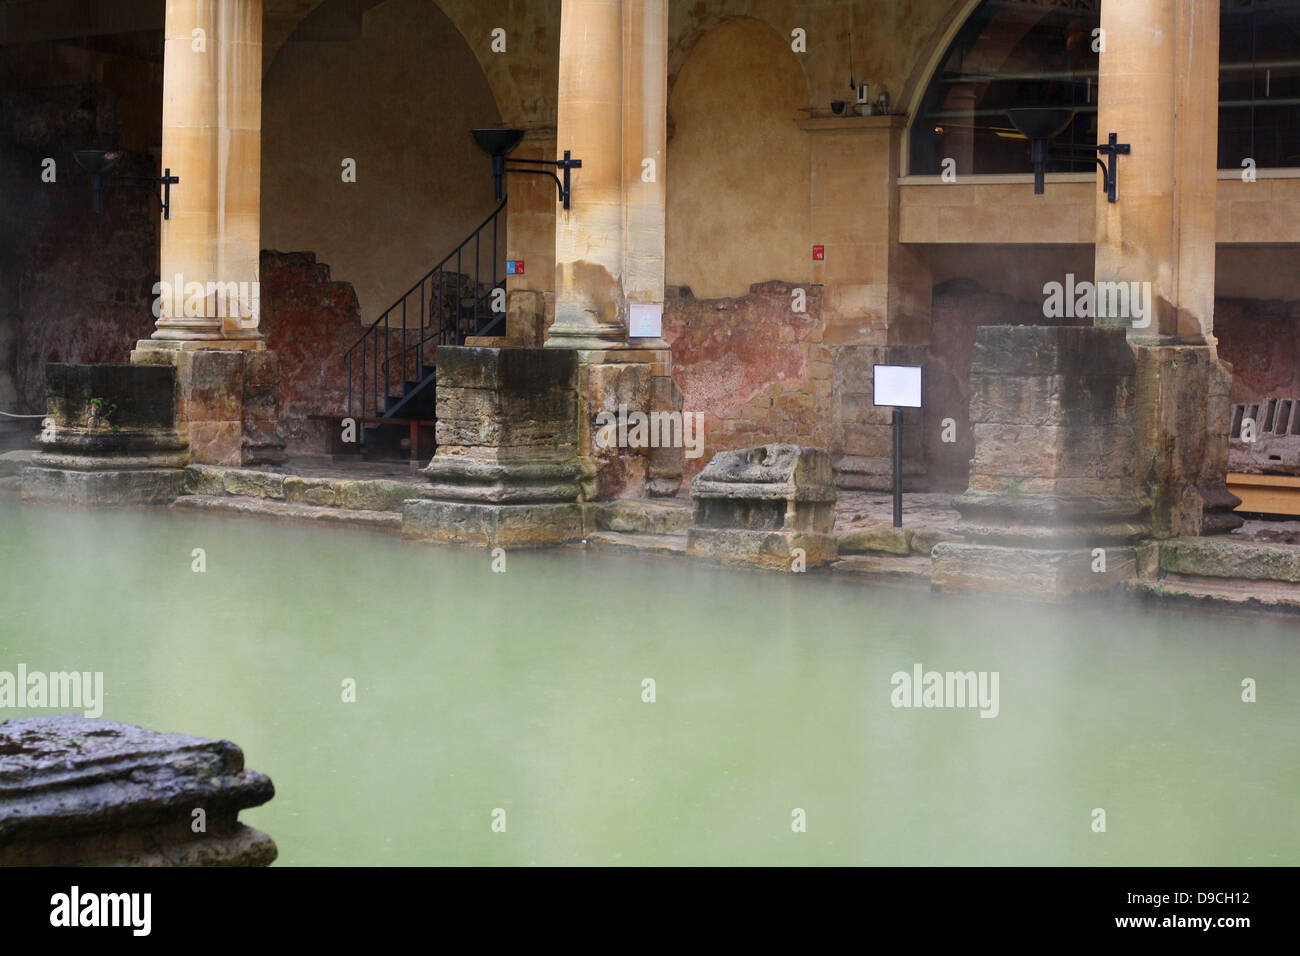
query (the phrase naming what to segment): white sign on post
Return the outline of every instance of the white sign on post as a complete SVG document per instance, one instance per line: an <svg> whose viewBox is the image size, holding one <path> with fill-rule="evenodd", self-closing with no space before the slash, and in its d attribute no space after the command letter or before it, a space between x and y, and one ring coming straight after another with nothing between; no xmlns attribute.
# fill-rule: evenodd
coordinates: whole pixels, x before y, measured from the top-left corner
<svg viewBox="0 0 1300 956"><path fill-rule="evenodd" d="M629 319L629 337L660 337L662 330L663 304L631 303Z"/></svg>
<svg viewBox="0 0 1300 956"><path fill-rule="evenodd" d="M904 366L876 365L873 370L874 382L874 405L879 406L906 407L920 408L922 404L922 370L920 366Z"/></svg>

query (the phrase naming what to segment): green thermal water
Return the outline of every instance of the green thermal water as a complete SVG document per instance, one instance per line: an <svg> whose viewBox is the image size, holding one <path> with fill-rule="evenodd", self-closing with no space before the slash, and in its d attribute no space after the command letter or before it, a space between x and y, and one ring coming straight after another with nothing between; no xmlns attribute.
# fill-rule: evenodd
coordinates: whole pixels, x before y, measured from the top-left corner
<svg viewBox="0 0 1300 956"><path fill-rule="evenodd" d="M748 573L576 551L510 554L503 575L484 551L427 547L350 531L172 514L71 512L0 503L0 670L103 671L106 719L235 741L276 786L275 800L241 817L277 840L282 864L1300 864L1300 633L1294 620L1183 614L1114 604L1052 610L942 598L802 575ZM999 715L989 720L973 709L904 709L891 706L891 674L925 670L999 672ZM1242 703L1241 681L1258 681L1258 703ZM1106 810L1106 833L1092 832L1093 808ZM206 550L206 573L191 571L193 549ZM806 811L807 832L791 832L794 808ZM492 832L494 809L506 810L506 833ZM656 681L656 702L642 702L643 679ZM347 678L356 680L357 702L341 701Z"/></svg>

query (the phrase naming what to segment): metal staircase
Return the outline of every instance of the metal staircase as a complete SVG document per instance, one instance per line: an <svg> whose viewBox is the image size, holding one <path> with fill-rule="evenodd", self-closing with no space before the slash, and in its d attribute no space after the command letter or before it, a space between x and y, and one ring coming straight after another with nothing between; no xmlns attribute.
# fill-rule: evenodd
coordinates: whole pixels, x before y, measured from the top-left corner
<svg viewBox="0 0 1300 956"><path fill-rule="evenodd" d="M409 429L414 440L418 424L431 424L435 416L436 347L443 345L462 345L469 336L504 334L505 311L492 308L504 300L505 272L502 218L507 203L504 199L484 221L375 320L344 355L348 385L346 415L362 426L362 445L382 446L401 436L393 429Z"/></svg>

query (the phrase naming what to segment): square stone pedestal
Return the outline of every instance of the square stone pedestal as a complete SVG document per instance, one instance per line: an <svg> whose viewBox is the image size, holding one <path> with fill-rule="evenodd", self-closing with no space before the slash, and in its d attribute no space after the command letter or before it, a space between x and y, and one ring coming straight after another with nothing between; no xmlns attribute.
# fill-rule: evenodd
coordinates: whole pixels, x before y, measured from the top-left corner
<svg viewBox="0 0 1300 956"><path fill-rule="evenodd" d="M936 588L1004 592L1050 600L1084 592L1116 588L1136 575L1133 545L1144 531L1135 480L1135 362L1122 328L988 326L978 329L973 358L971 416L976 443L968 490L953 502L963 517L955 529L963 541L937 545L932 555L932 582Z"/></svg>
<svg viewBox="0 0 1300 956"><path fill-rule="evenodd" d="M53 364L46 366L47 413L38 442L42 448L21 475L22 494L26 499L84 505L168 504L181 493L183 470L188 461L185 442L176 429L174 412L175 372L171 368L124 365L89 365Z"/></svg>
<svg viewBox="0 0 1300 956"><path fill-rule="evenodd" d="M530 348L441 347L438 351L436 397L438 449L424 472L431 486L425 497L404 502L402 536L410 539L511 548L542 547L582 539L583 526L579 499L581 470L577 455L577 356L573 350Z"/></svg>
<svg viewBox="0 0 1300 956"><path fill-rule="evenodd" d="M176 407L179 426L188 438L191 455L195 463L234 466L281 463L285 458L284 443L277 434L279 373L278 359L274 351L251 348L206 348L180 347L192 344L143 340L131 354L132 364L143 366L172 366L176 374Z"/></svg>

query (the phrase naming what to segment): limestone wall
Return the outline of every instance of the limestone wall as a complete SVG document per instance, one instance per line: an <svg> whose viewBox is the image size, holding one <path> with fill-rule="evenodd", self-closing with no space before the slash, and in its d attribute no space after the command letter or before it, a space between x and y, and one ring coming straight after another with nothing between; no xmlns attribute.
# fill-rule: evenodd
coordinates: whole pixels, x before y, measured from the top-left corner
<svg viewBox="0 0 1300 956"><path fill-rule="evenodd" d="M760 20L746 18L730 21L703 37L678 75L669 100L668 183L665 268L667 284L690 287L700 297L744 296L752 283L778 277L792 281L811 282L810 219L811 158L809 136L791 122L797 109L808 104L807 81L789 42Z"/></svg>

